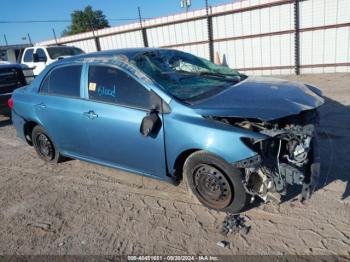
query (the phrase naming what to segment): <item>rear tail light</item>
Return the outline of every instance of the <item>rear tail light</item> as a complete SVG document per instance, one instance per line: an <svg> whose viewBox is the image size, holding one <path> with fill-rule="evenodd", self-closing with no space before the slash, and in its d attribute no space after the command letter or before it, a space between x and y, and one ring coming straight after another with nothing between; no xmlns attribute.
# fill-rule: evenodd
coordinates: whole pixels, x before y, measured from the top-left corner
<svg viewBox="0 0 350 262"><path fill-rule="evenodd" d="M14 101L11 97L8 101L8 105L10 109L13 109L14 103Z"/></svg>

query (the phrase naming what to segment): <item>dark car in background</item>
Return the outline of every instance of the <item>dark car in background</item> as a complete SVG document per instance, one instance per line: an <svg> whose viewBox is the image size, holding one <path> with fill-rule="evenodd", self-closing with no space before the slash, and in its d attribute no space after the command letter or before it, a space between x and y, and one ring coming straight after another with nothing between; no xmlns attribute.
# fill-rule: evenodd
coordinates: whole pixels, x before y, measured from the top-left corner
<svg viewBox="0 0 350 262"><path fill-rule="evenodd" d="M7 100L11 97L12 93L15 89L23 86L27 84L26 81L25 77L23 73L22 66L18 64L0 64L0 114L5 114L10 113L10 111L7 105Z"/></svg>

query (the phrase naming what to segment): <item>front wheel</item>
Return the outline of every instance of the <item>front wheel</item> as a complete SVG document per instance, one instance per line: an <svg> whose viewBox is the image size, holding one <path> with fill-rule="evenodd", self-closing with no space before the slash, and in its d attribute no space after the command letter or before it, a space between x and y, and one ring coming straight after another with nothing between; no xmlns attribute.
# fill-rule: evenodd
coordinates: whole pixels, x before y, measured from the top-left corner
<svg viewBox="0 0 350 262"><path fill-rule="evenodd" d="M59 153L51 139L49 137L47 133L41 126L37 125L38 126L35 126L32 132L32 139L33 145L39 157L46 162L54 163L58 163L61 159L61 157Z"/></svg>
<svg viewBox="0 0 350 262"><path fill-rule="evenodd" d="M211 209L233 213L237 213L241 211L247 202L247 194L244 188L242 179L243 179L241 171L233 167L224 160L214 155L204 151L198 151L189 156L184 165L184 176L186 176L189 186L194 194L202 204Z"/></svg>

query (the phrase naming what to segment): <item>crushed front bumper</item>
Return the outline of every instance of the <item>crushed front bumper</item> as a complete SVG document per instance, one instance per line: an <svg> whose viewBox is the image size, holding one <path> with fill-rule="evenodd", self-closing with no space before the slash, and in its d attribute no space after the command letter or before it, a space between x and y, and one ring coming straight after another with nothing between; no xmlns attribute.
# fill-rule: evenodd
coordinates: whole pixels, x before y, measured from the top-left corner
<svg viewBox="0 0 350 262"><path fill-rule="evenodd" d="M273 134L267 139L263 141L257 141L249 146L257 152L256 156L233 163L235 167L244 170L245 176L244 181L247 193L261 198L265 201L274 200L280 200L282 196L287 194L288 187L294 185L299 185L302 187L300 197L301 201L309 199L317 187L320 173L320 160L318 144L318 139L315 125L309 125L305 126L301 126L292 129L287 132L278 132Z"/></svg>
<svg viewBox="0 0 350 262"><path fill-rule="evenodd" d="M317 188L319 179L320 177L320 159L319 144L319 140L316 132L313 138L312 145L313 146L312 151L313 152L310 167L310 174L309 181L304 181L302 185L301 200L304 201L310 199L310 198Z"/></svg>

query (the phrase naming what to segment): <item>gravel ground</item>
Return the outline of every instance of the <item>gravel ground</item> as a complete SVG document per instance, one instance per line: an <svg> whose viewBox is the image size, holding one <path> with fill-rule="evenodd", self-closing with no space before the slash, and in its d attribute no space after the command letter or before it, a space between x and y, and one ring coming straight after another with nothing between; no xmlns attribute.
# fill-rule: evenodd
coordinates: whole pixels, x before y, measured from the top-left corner
<svg viewBox="0 0 350 262"><path fill-rule="evenodd" d="M0 117L0 254L143 254L147 255L156 254L317 254L335 254L350 255L350 158L350 74L322 74L324 75L290 76L284 78L314 84L322 89L327 100L321 111L320 145L321 149L322 177L319 189L308 203L302 204L291 194L281 205L271 204L262 204L245 212L252 227L248 235L229 235L227 239L221 236L218 229L226 214L207 210L192 197L184 186L174 186L147 178L75 160L56 165L47 165L38 159L33 149L17 138L13 127L7 117ZM231 243L231 249L219 247L215 243L225 239Z"/></svg>

